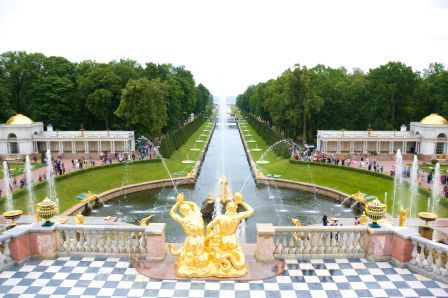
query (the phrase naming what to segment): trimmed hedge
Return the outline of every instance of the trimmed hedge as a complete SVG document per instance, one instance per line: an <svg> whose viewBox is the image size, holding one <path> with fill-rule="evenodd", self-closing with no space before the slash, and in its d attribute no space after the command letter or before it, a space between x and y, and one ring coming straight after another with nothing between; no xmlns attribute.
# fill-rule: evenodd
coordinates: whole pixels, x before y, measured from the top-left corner
<svg viewBox="0 0 448 298"><path fill-rule="evenodd" d="M79 175L84 174L87 172L105 169L108 169L116 167L124 166L128 163L124 162L118 162L113 164L105 165L101 165L93 167L75 171L65 174L57 176L55 176L55 180L56 182L64 180L71 177ZM150 159L146 160L136 160L132 162L132 164L141 163L156 163L161 162L161 159ZM47 186L47 180L42 180L44 181L38 182L33 184L33 189L39 189ZM26 188L22 188L13 192L14 196L23 193L21 192L25 192L28 190Z"/></svg>
<svg viewBox="0 0 448 298"><path fill-rule="evenodd" d="M292 159L290 159L289 163L293 164L306 165L323 167L332 168L336 168L342 170L360 173L393 181L394 177L384 174L367 170L363 169L354 168L349 166L345 166L326 163L314 162L301 161ZM425 188L421 187L419 187L419 192L423 195L431 195L430 191Z"/></svg>
<svg viewBox="0 0 448 298"><path fill-rule="evenodd" d="M265 123L260 121L252 115L245 112L241 112L249 124L256 132L267 144L269 146L271 146L277 142L281 141L286 139L282 134L275 130ZM281 143L274 147L273 150L277 155L283 158L289 158L291 156L288 142L284 143Z"/></svg>
<svg viewBox="0 0 448 298"><path fill-rule="evenodd" d="M204 115L200 115L195 119L191 122L188 123L179 129L169 133L162 139L160 147L160 152L164 158L168 158L185 143L186 143L193 134L205 121Z"/></svg>

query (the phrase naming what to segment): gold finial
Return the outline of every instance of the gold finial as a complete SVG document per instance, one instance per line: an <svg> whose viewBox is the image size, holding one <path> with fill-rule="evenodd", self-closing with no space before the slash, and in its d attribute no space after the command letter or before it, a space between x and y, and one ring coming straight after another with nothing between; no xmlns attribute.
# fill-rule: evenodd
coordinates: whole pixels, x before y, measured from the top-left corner
<svg viewBox="0 0 448 298"><path fill-rule="evenodd" d="M147 226L149 222L151 219L152 218L156 215L155 214L151 214L153 215L150 215L140 220L139 223L140 226Z"/></svg>
<svg viewBox="0 0 448 298"><path fill-rule="evenodd" d="M76 214L74 218L75 224L80 225L82 225L84 222L84 216L80 213L82 212L80 212Z"/></svg>

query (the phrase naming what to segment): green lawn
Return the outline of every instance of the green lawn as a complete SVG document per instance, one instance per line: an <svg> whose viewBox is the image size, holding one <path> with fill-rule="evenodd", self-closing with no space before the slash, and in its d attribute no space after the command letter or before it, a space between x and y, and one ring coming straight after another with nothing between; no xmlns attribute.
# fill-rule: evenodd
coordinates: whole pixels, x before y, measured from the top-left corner
<svg viewBox="0 0 448 298"><path fill-rule="evenodd" d="M62 212L80 201L74 197L89 190L95 193L99 193L114 188L129 184L133 184L146 181L168 178L168 175L161 162L137 162L126 165L126 164L99 166L94 170L85 170L82 174L70 176L61 176L56 178L56 188L60 203L60 212ZM166 160L167 165L173 177L180 176L185 176L192 169L194 164L183 164L182 161L187 159L187 153L190 160L197 160L201 152L189 151L196 144L196 148L203 148L206 143L194 143L208 123L204 123L182 147L173 154L171 158ZM27 200L26 189L15 191L13 198L15 209L20 209L26 212ZM45 182L37 184L34 188L36 202L41 201L47 194L47 184ZM4 197L2 197L0 203L0 210L4 211ZM203 141L207 138L202 137ZM123 178L127 176L127 179Z"/></svg>
<svg viewBox="0 0 448 298"><path fill-rule="evenodd" d="M368 194L377 196L384 202L385 193L387 193L388 201L388 212L392 212L392 204L391 197L393 194L393 181L385 175L381 177L374 176L358 172L351 171L341 168L330 168L321 166L318 164L305 165L307 164L293 164L287 159L282 159L270 151L265 155L264 159L271 162L265 165L256 165L264 174L281 175L280 179L285 179L311 183L328 187L350 194L360 191ZM250 132L243 132L243 135L250 134L253 136L243 136L247 140L254 139L257 143L247 143L249 149L258 148L263 150L259 152L249 151L254 161L258 160L268 147L264 141L256 133L247 122L243 122ZM420 194L418 200L418 212L423 211L427 211L427 194ZM437 208L438 215L442 217L448 217L448 209L443 202ZM405 193L402 197L408 198L409 194ZM398 209L396 205L396 214Z"/></svg>
<svg viewBox="0 0 448 298"><path fill-rule="evenodd" d="M24 169L25 167L24 163L8 163L8 164L10 171L10 176L12 177L20 175L24 173ZM32 170L37 169L45 166L44 164L40 163L35 163L37 164L32 164ZM0 173L0 178L3 178L3 169Z"/></svg>
<svg viewBox="0 0 448 298"><path fill-rule="evenodd" d="M431 164L420 164L419 167L419 169L425 172L429 173L435 170L435 165ZM443 174L448 175L448 165L442 165L440 166L441 174ZM411 166L411 164L408 164L408 166Z"/></svg>

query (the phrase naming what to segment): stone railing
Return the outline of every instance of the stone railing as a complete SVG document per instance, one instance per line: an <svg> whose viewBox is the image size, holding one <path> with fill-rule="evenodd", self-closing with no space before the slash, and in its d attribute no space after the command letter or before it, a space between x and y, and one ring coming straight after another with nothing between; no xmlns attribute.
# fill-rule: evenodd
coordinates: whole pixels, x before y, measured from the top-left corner
<svg viewBox="0 0 448 298"><path fill-rule="evenodd" d="M419 236L410 236L413 245L412 258L406 266L412 270L421 274L446 283L448 282L448 264L447 260L448 254L448 246L424 238Z"/></svg>
<svg viewBox="0 0 448 298"><path fill-rule="evenodd" d="M103 255L130 256L136 258L146 256L147 248L147 244L145 234L146 227L134 226L95 225L61 225L56 227L58 243L58 255L88 254Z"/></svg>
<svg viewBox="0 0 448 298"><path fill-rule="evenodd" d="M366 253L365 240L365 236L368 228L365 226L303 226L299 227L291 226L274 226L275 233L274 242L274 257L283 258L338 258L365 257Z"/></svg>
<svg viewBox="0 0 448 298"><path fill-rule="evenodd" d="M11 256L9 244L11 236L9 235L0 235L0 272L4 269L6 268L14 262L11 258Z"/></svg>

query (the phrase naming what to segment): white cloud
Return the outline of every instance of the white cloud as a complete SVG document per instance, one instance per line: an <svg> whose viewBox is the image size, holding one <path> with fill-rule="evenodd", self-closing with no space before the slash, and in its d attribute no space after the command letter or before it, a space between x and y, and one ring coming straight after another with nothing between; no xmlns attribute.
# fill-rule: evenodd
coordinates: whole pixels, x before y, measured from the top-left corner
<svg viewBox="0 0 448 298"><path fill-rule="evenodd" d="M447 64L448 41L446 37L448 25L448 10L438 1L397 0L341 1L232 1L184 1L46 1L0 0L0 52L11 50L39 51L47 55L61 55L73 61L89 59L105 62L123 57L135 59L140 62L165 62L184 65L193 72L197 81L203 83L216 95L224 94L235 95L244 91L248 85L274 78L287 68L297 63L313 66L319 62L333 67L344 66L349 69L357 67L367 70L392 60L399 60L420 70L435 61Z"/></svg>

